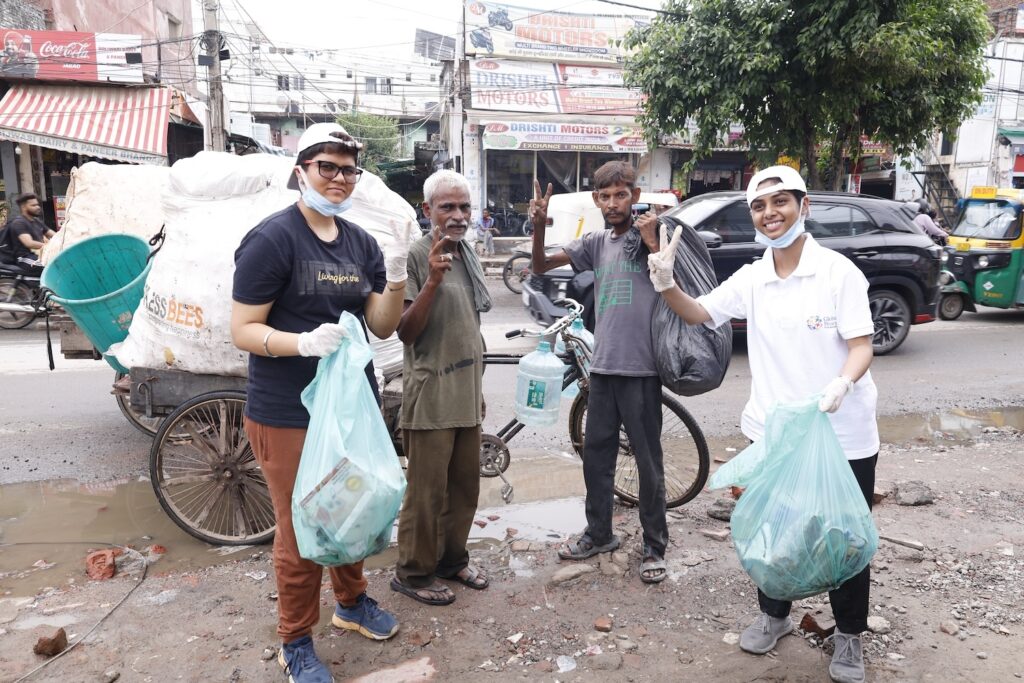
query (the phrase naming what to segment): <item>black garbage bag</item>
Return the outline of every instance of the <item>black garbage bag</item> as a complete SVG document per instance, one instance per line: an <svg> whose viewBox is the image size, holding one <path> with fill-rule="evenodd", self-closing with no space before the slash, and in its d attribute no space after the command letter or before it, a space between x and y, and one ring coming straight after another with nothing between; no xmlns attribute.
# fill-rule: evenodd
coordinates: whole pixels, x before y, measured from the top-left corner
<svg viewBox="0 0 1024 683"><path fill-rule="evenodd" d="M732 345L732 332L730 324L714 329L701 325L688 325L659 297L652 322L653 349L661 383L674 393L685 396L693 396L708 392L720 386L726 374L731 357ZM682 226L681 240L675 254L674 277L679 287L694 298L712 291L718 284L708 250L703 240L692 227L673 218L660 218L659 223L666 224L670 237L676 226ZM648 252L635 226L627 235L625 250L629 258L646 260Z"/></svg>

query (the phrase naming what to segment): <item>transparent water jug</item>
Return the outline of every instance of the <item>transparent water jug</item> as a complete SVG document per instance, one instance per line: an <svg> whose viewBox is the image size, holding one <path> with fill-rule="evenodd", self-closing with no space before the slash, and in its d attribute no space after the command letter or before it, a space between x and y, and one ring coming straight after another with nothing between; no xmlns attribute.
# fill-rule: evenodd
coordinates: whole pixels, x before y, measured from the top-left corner
<svg viewBox="0 0 1024 683"><path fill-rule="evenodd" d="M548 342L543 341L538 344L537 350L526 355L520 360L518 372L515 406L515 412L518 419L526 425L533 427L541 427L554 425L558 418L560 397L565 368L565 364L552 352Z"/></svg>
<svg viewBox="0 0 1024 683"><path fill-rule="evenodd" d="M569 331L572 335L583 339L587 344L591 352L594 350L594 335L585 328L582 320L578 318L573 321ZM563 390L562 397L571 400L575 398L579 393L579 388L578 383L574 382ZM559 355L564 353L566 349L565 343L561 335L559 335L556 342L555 351ZM566 364L566 374L570 371L571 365Z"/></svg>

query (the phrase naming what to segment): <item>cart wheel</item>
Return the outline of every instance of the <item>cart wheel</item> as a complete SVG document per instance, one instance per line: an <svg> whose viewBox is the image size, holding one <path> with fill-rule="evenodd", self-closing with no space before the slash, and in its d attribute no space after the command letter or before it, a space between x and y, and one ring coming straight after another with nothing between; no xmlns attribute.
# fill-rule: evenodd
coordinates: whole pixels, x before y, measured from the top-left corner
<svg viewBox="0 0 1024 683"><path fill-rule="evenodd" d="M200 395L182 404L163 421L156 435L150 456L151 480L158 500L165 511L178 526L191 535L207 543L218 545L243 545L269 542L275 533L276 523L268 486L256 460L243 426L245 392L217 391ZM178 438L179 433L188 433L188 438Z"/></svg>
<svg viewBox="0 0 1024 683"><path fill-rule="evenodd" d="M129 393L115 393L114 396L118 406L124 416L132 426L148 436L153 437L157 434L163 418L159 417L150 418L132 408ZM115 383L125 377L124 373L118 372L115 375Z"/></svg>

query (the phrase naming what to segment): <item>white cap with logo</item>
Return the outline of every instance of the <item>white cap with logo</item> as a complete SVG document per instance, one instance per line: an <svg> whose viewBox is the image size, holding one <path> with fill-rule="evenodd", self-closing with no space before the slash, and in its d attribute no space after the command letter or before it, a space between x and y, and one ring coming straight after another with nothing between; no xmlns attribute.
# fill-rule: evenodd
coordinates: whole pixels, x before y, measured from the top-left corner
<svg viewBox="0 0 1024 683"><path fill-rule="evenodd" d="M322 143L332 143L339 144L348 148L355 154L364 146L348 134L344 127L337 123L317 123L308 127L300 137L297 146L297 157L309 148ZM288 182L288 188L293 189L299 189L296 177L293 173Z"/></svg>
<svg viewBox="0 0 1024 683"><path fill-rule="evenodd" d="M805 182L797 170L789 166L778 165L769 167L759 171L752 177L747 189L746 196L748 206L756 199L763 196L786 190L798 191L806 194L807 190ZM758 189L759 185L765 181L777 178L777 183Z"/></svg>

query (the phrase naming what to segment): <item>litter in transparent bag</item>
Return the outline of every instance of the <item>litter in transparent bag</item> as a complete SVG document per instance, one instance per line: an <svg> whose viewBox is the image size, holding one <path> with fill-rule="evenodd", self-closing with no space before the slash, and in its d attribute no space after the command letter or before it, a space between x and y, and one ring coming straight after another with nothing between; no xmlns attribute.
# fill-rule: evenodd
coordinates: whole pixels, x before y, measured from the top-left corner
<svg viewBox="0 0 1024 683"><path fill-rule="evenodd" d="M833 590L867 567L879 544L878 534L866 502L826 414L819 410L817 395L806 402L776 405L766 418L765 437L735 457L712 477L710 487L747 486L731 516L731 531L739 561L756 585L768 596L778 600L793 601Z"/></svg>
<svg viewBox="0 0 1024 683"><path fill-rule="evenodd" d="M302 392L302 401L311 416L292 495L292 520L300 556L322 565L331 566L354 563L388 547L406 485L400 463L364 370L373 355L359 321L349 313L343 313L340 320L348 334L336 352L320 360L315 378Z"/></svg>

